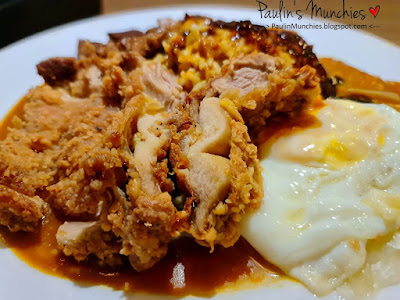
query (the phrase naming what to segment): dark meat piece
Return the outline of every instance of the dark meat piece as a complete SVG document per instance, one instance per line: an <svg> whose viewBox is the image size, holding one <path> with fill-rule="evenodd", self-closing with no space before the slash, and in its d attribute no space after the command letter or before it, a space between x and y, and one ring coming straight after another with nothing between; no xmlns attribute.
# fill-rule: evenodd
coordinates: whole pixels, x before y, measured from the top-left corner
<svg viewBox="0 0 400 300"><path fill-rule="evenodd" d="M134 30L130 30L130 31L115 33L110 33L108 34L111 40L116 41L117 41L121 40L125 38L129 38L142 36L145 34L140 31Z"/></svg>
<svg viewBox="0 0 400 300"><path fill-rule="evenodd" d="M66 80L72 80L76 73L76 59L71 57L57 57L55 58L51 58L46 60L42 62L37 65L37 70L39 75L42 76L46 83L50 85L56 85L58 82Z"/></svg>

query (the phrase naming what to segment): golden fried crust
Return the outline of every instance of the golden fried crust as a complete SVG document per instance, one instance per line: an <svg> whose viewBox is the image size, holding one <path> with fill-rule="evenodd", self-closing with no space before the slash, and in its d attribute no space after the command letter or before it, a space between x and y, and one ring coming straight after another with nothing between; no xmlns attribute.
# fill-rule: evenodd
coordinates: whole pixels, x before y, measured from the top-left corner
<svg viewBox="0 0 400 300"><path fill-rule="evenodd" d="M39 225L44 215L44 202L39 196L29 197L24 195L2 185L0 185L0 221L1 225L7 226L10 231L35 231Z"/></svg>
<svg viewBox="0 0 400 300"><path fill-rule="evenodd" d="M249 21L232 22L212 21L210 25L212 31L218 30L218 28L230 30L240 37L245 38L248 44L251 44L261 52L263 52L273 56L279 56L279 52L285 52L289 54L294 62L293 67L300 69L302 67L307 65L315 69L321 81L325 83L328 79L327 73L313 52L313 47L311 46L297 34L295 32L276 29L269 30L263 26L253 24Z"/></svg>
<svg viewBox="0 0 400 300"><path fill-rule="evenodd" d="M109 232L105 232L101 227L101 223L97 221L98 222L66 222L60 226L57 232L56 237L59 248L65 255L74 257L78 261L84 261L90 254L97 256L100 262L109 265L118 265L122 264L122 259L119 254L121 246L116 240L115 236Z"/></svg>
<svg viewBox="0 0 400 300"><path fill-rule="evenodd" d="M260 163L257 156L257 148L251 143L247 128L241 119L236 119L232 118L231 122L232 130L231 150L229 155L230 161L230 167L232 174L232 183L231 192L226 200L227 210L226 214L230 219L226 224L222 219L216 227L219 228L224 226L228 229L221 231L229 234L222 240L221 244L226 247L231 246L236 241L240 234L238 227L243 214L256 210L261 203L263 196L263 189Z"/></svg>
<svg viewBox="0 0 400 300"><path fill-rule="evenodd" d="M218 244L227 247L232 246L240 236L239 223L244 214L257 209L263 197L262 181L256 146L250 140L249 133L265 123L265 119L280 112L296 113L309 105L320 92L320 84L327 81L325 73L309 46L298 35L281 31L270 31L247 22L227 24L200 17L187 17L179 22L166 21L145 33L135 31L110 35L110 41L105 45L83 41L79 42L79 59L55 58L39 64L38 69L46 83L31 90L24 98L25 104L22 114L15 118L7 136L0 144L0 223L14 230L33 231L40 224L44 205L64 218L73 218L78 223L62 225L57 237L61 252L82 261L92 254L102 264L119 264L123 255L128 258L133 268L140 271L150 268L166 255L169 241L183 233L189 233L201 244L212 248Z"/></svg>
<svg viewBox="0 0 400 300"><path fill-rule="evenodd" d="M213 248L217 243L227 247L232 246L240 236L239 223L243 215L258 208L263 196L261 169L257 154L257 148L251 143L247 128L235 104L230 100L213 99L225 113L221 115L227 120L230 130L230 135L221 135L219 143L222 147L223 142L229 145L227 158L205 152L196 147L196 142L187 141L195 136L205 136L204 132L193 134L202 126L195 121L201 119L201 110L200 115L191 117L191 113L181 114L192 120L189 127L181 126L181 131L175 135L171 147L170 160L178 176L178 184L183 185L187 197L184 209L177 214L174 225L178 230L190 233L201 244ZM210 172L202 182L208 181L205 186L195 181L195 176L201 177ZM191 103L194 107L199 107L194 99ZM186 111L196 111L187 106ZM186 144L193 144L187 149ZM204 205L204 201L212 203ZM218 119L217 115L212 118ZM187 119L184 123L189 124ZM208 191L208 187L212 188Z"/></svg>
<svg viewBox="0 0 400 300"><path fill-rule="evenodd" d="M163 193L156 196L144 195L139 195L134 201L131 196L129 201L121 197L119 203L114 204L110 211L108 218L112 225L114 232L122 238L122 248L120 253L129 257L130 262L133 268L139 271L149 268L159 261L166 254L168 242L172 239L171 230L172 219L175 213L175 208L168 193ZM137 186L133 189L137 190ZM130 193L128 187L128 194Z"/></svg>
<svg viewBox="0 0 400 300"><path fill-rule="evenodd" d="M212 247L217 243L227 247L232 246L240 236L239 223L243 215L258 208L262 200L263 191L260 162L257 157L257 147L250 141L249 131L265 124L265 120L272 115L281 112L296 113L312 104L316 96L320 93L319 80L314 69L305 66L298 70L281 58L262 53L253 53L246 55L240 55L231 59L222 70L221 74L211 79L201 91L189 94L186 105L180 115L181 122L177 133L174 138L170 161L176 172L179 185L183 185L187 195L192 202L191 206L185 206L186 212L180 212L177 227L195 237L200 244ZM228 157L224 157L227 148Z"/></svg>
<svg viewBox="0 0 400 300"><path fill-rule="evenodd" d="M256 126L260 126L264 125L267 118L278 113L289 113L301 111L310 106L321 91L319 84L320 80L316 74L316 70L307 65L297 69L290 65L285 60L262 53L254 53L247 55L241 55L232 59L223 69L221 75L210 81L211 89L206 90L208 95L218 95L221 99L226 98L232 100L243 117L246 124L251 129Z"/></svg>

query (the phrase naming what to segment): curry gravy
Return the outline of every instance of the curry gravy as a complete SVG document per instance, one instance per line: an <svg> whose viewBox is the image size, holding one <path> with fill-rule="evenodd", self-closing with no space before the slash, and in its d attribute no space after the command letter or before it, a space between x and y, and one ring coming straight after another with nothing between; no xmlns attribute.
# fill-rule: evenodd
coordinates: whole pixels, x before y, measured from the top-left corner
<svg viewBox="0 0 400 300"><path fill-rule="evenodd" d="M263 281L276 281L282 274L278 269L267 262L242 238L231 248L216 247L214 253L209 254L209 249L201 246L194 242L192 238L186 237L181 238L171 243L166 257L152 268L142 272L137 272L132 269L128 262L122 267L117 269L101 268L89 260L79 264L72 258L65 256L57 250L56 233L58 228L62 223L53 214L44 219L42 227L38 233L9 232L6 228L2 227L0 231L3 241L21 259L31 266L45 273L83 283L108 286L114 289L127 291L179 295L187 295L191 294L208 296L227 285L232 284L240 279L249 283L255 283ZM184 268L185 278L185 287L174 288L173 277L175 267Z"/></svg>
<svg viewBox="0 0 400 300"><path fill-rule="evenodd" d="M13 128L12 121L15 116L19 117L23 114L23 110L26 100L27 99L23 98L15 105L14 105L4 118L0 121L0 140L4 140L6 137L8 132L8 128Z"/></svg>
<svg viewBox="0 0 400 300"><path fill-rule="evenodd" d="M210 249L199 245L191 237L182 237L170 243L168 253L164 258L151 269L141 272L134 271L127 260L124 266L117 269L98 266L92 259L79 263L72 258L64 256L57 248L56 234L58 227L65 221L57 218L54 214L48 214L44 219L39 231L35 233L19 232L9 232L6 227L0 226L0 238L18 257L32 267L47 274L85 284L96 285L104 285L117 290L123 290L129 292L138 292L177 295L182 296L191 294L209 296L225 288L234 289L252 286L261 282L270 283L285 277L280 270L269 263L256 252L243 237L232 247L226 248L216 245L214 253L209 253ZM0 139L4 139L8 132L8 128L13 126L13 117L22 117L25 100L21 99L11 110L0 124ZM174 268L184 268L185 279L184 283L174 284Z"/></svg>
<svg viewBox="0 0 400 300"><path fill-rule="evenodd" d="M143 272L137 272L132 269L127 261L124 267L116 269L101 268L90 260L80 263L60 253L57 248L56 235L57 229L64 222L53 215L47 215L40 229L37 233L10 232L4 227L0 227L0 234L3 241L16 255L30 266L48 274L82 283L94 285L105 285L117 290L176 295L187 295L192 294L209 296L227 287L236 289L245 287L249 284L263 284L275 282L285 277L282 272L264 259L242 237L233 247L227 248L216 246L214 253L209 253L209 249L201 246L188 237L184 237L171 242L167 256L152 268ZM400 83L386 83L375 77L367 76L363 73L340 62L329 59L321 59L322 63L327 69L329 75L340 77L344 83L344 90L353 87L361 89L367 87L371 90L386 91L400 95ZM268 125L258 133L254 140L256 144L271 143L279 137L300 130L320 125L317 119L313 114L312 110L316 111L324 106L323 101L318 99L311 111L289 120L278 117L270 120ZM12 118L22 114L25 102L23 98L9 113L0 124L0 139L4 139L8 131L7 127L12 127ZM174 285L174 268L184 269L185 280L183 285Z"/></svg>
<svg viewBox="0 0 400 300"><path fill-rule="evenodd" d="M334 77L337 84L336 87L336 91L337 97L344 98L363 100L367 102L386 104L400 111L400 82L388 82L347 65L339 61L329 58L322 58L320 61L326 70L329 77Z"/></svg>

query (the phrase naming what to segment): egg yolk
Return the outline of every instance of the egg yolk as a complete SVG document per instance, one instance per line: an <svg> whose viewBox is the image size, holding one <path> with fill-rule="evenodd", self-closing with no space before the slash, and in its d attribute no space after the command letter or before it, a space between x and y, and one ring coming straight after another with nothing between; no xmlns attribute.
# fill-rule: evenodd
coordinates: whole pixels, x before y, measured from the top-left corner
<svg viewBox="0 0 400 300"><path fill-rule="evenodd" d="M310 128L304 128L300 133L296 127L297 132L281 137L272 145L269 154L279 159L292 161L304 165L315 167L323 167L331 169L339 169L344 166L352 165L369 157L377 155L385 144L386 136L384 129L387 122L380 114L375 113L372 109L349 102L351 104L345 103L337 104L333 103L323 108L316 112L310 112L320 121L319 126L314 126ZM345 106L346 109L339 112L335 105Z"/></svg>

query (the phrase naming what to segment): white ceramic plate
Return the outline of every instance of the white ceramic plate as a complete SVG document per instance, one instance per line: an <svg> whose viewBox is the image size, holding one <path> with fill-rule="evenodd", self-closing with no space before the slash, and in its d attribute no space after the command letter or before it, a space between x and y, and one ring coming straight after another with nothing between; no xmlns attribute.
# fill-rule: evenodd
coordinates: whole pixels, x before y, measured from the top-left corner
<svg viewBox="0 0 400 300"><path fill-rule="evenodd" d="M189 6L146 10L93 18L65 25L30 37L5 48L0 51L0 117L4 116L12 105L31 88L43 81L36 73L36 64L47 58L57 56L76 56L78 39L86 39L101 42L107 42L107 32L125 31L131 29L145 30L155 26L157 19L168 17L174 19L182 19L185 13L208 16L223 20L250 20L254 23L264 25L273 23L261 18L256 8L232 8L217 6ZM174 299L170 297L159 297L127 294L104 287L85 286L69 281L46 275L28 266L17 258L5 247L0 245L0 299L98 299ZM357 30L298 30L299 34L310 44L314 45L316 55L336 58L384 79L400 81L400 48L381 39ZM277 285L231 293L216 294L212 299L280 299L284 300L317 299L300 284L281 282ZM386 289L378 295L376 299L399 299L400 285ZM304 19L298 24L319 23L314 20ZM322 299L339 299L334 294ZM199 299L195 297L187 297L191 299Z"/></svg>

